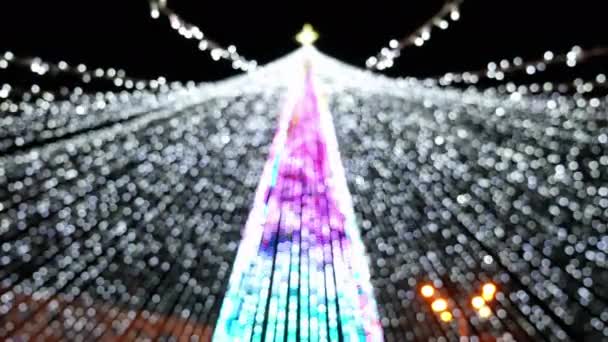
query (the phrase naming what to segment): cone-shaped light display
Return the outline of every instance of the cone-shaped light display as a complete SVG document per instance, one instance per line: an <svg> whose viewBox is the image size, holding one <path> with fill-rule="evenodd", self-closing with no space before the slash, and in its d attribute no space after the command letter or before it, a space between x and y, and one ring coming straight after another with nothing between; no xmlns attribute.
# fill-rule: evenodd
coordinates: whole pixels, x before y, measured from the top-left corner
<svg viewBox="0 0 608 342"><path fill-rule="evenodd" d="M311 71L308 67L304 80L304 85L288 98L285 112L280 117L279 124L243 235L214 334L214 341L316 341L320 340L369 341L382 341L382 331L379 322L364 249L355 221L352 204L339 154L331 115L317 95Z"/></svg>

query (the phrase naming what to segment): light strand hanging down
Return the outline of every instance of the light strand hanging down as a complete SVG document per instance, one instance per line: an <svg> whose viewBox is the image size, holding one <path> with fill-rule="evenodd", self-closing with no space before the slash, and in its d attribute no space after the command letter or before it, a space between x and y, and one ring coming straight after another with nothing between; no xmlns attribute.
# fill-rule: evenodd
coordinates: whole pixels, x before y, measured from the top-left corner
<svg viewBox="0 0 608 342"><path fill-rule="evenodd" d="M442 30L446 30L449 26L450 20L454 22L460 20L460 12L459 8L464 0L452 0L445 3L443 7L437 12L437 14L428 20L416 30L401 40L393 39L389 42L388 47L384 47L376 56L369 57L366 62L366 67L370 69L374 68L378 70L383 70L394 66L394 59L399 57L403 49L412 45L419 47L425 44L431 37L431 32L434 27L438 27Z"/></svg>
<svg viewBox="0 0 608 342"><path fill-rule="evenodd" d="M254 60L248 60L238 53L236 47L232 45L224 47L215 41L207 37L199 27L184 20L176 13L172 10L168 8L166 0L150 0L150 14L153 19L158 19L161 14L165 15L169 20L171 28L187 39L193 39L199 42L198 47L200 51L208 51L210 56L214 61L225 60L231 61L233 69L240 70L245 72L255 70L258 63Z"/></svg>
<svg viewBox="0 0 608 342"><path fill-rule="evenodd" d="M11 148L22 148L31 143L43 141L85 128L96 127L101 123L130 117L133 113L124 110L124 106L131 105L138 108L145 104L155 103L157 95L166 94L171 91L186 88L181 82L168 83L164 77L153 79L140 79L127 76L125 70L112 68L91 68L84 64L72 66L63 60L57 63L45 61L38 57L22 57L8 51L0 54L0 71L9 70L15 68L37 76L24 78L35 80L26 85L4 83L0 84L0 112L3 116L0 120L0 154ZM110 82L122 91L104 91L88 92L79 85L68 87L63 85L52 90L37 81L41 78L53 77L61 74L76 77L86 84L99 80ZM118 110L118 106L123 106L123 110ZM23 134L22 138L15 135ZM63 128L61 122L66 124ZM193 86L192 82L187 86Z"/></svg>
<svg viewBox="0 0 608 342"><path fill-rule="evenodd" d="M123 124L156 112L174 104L175 99L180 99L186 98L198 89L194 87L194 83L190 82L184 86L164 85L157 91L134 91L83 93L82 88L76 87L73 93L66 98L59 99L48 92L39 93L40 97L33 99L30 92L22 94L21 99L3 99L0 103L0 155L14 154L57 141L84 134L117 124ZM2 85L0 89L0 100L5 96L16 97L10 94L13 89L7 85Z"/></svg>
<svg viewBox="0 0 608 342"><path fill-rule="evenodd" d="M256 195L253 207L246 225L217 323L213 341L305 341L382 341L382 331L373 294L365 249L356 224L352 203L339 153L331 116L316 91L309 67L303 91L296 93L297 101L287 101L287 110L282 117Z"/></svg>
<svg viewBox="0 0 608 342"><path fill-rule="evenodd" d="M25 85L4 83L0 83L0 154L10 154L78 134L134 119L167 105L180 91L194 88L194 82L189 82L185 85L179 82L168 83L164 77L153 79L140 79L127 77L124 70L112 68L90 68L84 64L73 66L64 61L56 63L45 61L38 57L20 57L9 51L0 55L0 71L15 69L20 76L12 79L28 80ZM88 84L97 80L109 81L120 90L91 91L80 85L67 86L62 85L52 90L41 81L60 75L70 75L62 80Z"/></svg>
<svg viewBox="0 0 608 342"><path fill-rule="evenodd" d="M511 60L505 58L500 60L500 62L489 62L485 69L457 73L449 72L443 75L439 80L440 85L449 85L453 83L476 84L482 79L486 78L498 81L503 81L508 74L512 74L518 72L524 72L528 75L534 75L545 71L548 66L563 65L570 67L574 67L581 63L597 57L608 56L608 47L600 47L584 50L579 46L573 46L568 52L556 55L551 51L546 51L541 59L529 61L524 61L521 57L517 56Z"/></svg>

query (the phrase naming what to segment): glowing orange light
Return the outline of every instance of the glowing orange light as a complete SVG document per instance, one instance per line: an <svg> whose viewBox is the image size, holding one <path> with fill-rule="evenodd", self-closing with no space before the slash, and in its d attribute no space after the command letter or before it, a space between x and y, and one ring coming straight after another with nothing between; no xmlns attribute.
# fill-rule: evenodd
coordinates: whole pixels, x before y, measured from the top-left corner
<svg viewBox="0 0 608 342"><path fill-rule="evenodd" d="M483 306L478 310L479 316L483 318L487 318L491 316L492 314L492 313L491 309L487 306Z"/></svg>
<svg viewBox="0 0 608 342"><path fill-rule="evenodd" d="M435 291L435 289L430 285L425 285L421 288L420 292L423 297L428 298L432 297L434 295Z"/></svg>
<svg viewBox="0 0 608 342"><path fill-rule="evenodd" d="M441 298L439 298L432 302L431 306L432 310L436 312L440 312L446 310L448 305L446 300Z"/></svg>
<svg viewBox="0 0 608 342"><path fill-rule="evenodd" d="M441 320L445 322L449 322L453 320L453 316L450 312L446 311L445 311L440 314L440 316Z"/></svg>
<svg viewBox="0 0 608 342"><path fill-rule="evenodd" d="M482 290L482 296L485 301L489 301L493 299L497 289L496 290L496 286L492 283L487 283L483 285Z"/></svg>
<svg viewBox="0 0 608 342"><path fill-rule="evenodd" d="M480 309L485 306L485 299L480 296L476 296L472 298L471 303L474 308L479 310Z"/></svg>

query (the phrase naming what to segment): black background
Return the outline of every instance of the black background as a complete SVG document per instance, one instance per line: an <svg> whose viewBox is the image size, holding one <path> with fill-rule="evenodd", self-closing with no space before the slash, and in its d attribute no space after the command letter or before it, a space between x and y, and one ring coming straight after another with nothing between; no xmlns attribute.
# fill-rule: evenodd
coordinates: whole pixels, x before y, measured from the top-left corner
<svg viewBox="0 0 608 342"><path fill-rule="evenodd" d="M171 80L191 80L202 81L218 79L235 73L227 61L213 62L207 53L199 52L195 40L186 40L170 28L167 18L151 19L147 0L59 0L52 1L32 0L4 0L0 6L0 51L10 50L22 56L36 56L52 61L65 60L73 64L81 62L93 67L110 67L125 68L130 76L148 78L162 75ZM169 6L186 19L200 27L206 35L224 45L235 44L242 55L264 63L279 57L298 47L293 38L304 22L311 22L322 35L316 46L324 52L355 65L363 66L368 56L374 55L393 38L401 38L411 32L438 10L444 2L436 0L384 1L299 1L238 1L168 0ZM434 76L445 72L483 68L488 61L508 57L539 58L546 49L562 52L577 44L587 48L608 45L608 29L600 0L563 1L551 0L466 0L461 9L462 19L445 31L434 30L431 41L421 48L409 48L387 73L394 76Z"/></svg>

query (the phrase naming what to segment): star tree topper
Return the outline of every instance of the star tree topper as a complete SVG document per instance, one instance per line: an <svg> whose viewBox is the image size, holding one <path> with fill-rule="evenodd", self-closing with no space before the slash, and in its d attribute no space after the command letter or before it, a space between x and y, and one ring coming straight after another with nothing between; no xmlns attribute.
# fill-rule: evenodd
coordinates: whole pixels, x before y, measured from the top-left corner
<svg viewBox="0 0 608 342"><path fill-rule="evenodd" d="M318 34L314 29L311 24L305 24L302 29L296 36L296 41L300 43L301 45L305 46L309 46L313 44L317 40L319 36Z"/></svg>

